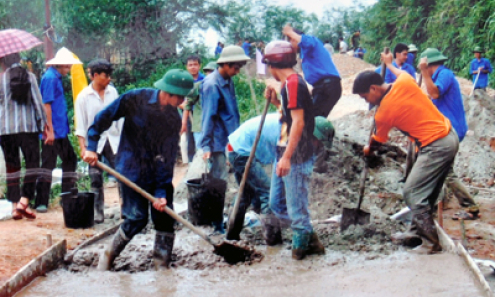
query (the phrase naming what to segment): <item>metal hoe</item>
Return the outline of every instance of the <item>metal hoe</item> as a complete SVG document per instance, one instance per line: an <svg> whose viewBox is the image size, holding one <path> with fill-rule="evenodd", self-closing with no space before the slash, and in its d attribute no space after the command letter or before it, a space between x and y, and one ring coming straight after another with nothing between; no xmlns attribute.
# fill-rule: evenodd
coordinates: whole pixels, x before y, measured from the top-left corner
<svg viewBox="0 0 495 297"><path fill-rule="evenodd" d="M359 192L359 196L358 203L356 208L343 208L343 210L340 228L342 232L349 228L349 226L358 224L359 225L365 225L370 223L370 213L360 209L362 202L364 196L365 184L369 169L368 162L365 161L364 167L360 179ZM382 63L381 75L383 79L386 72L386 67L385 63ZM370 140L372 134L375 127L374 121L372 122L370 133ZM386 55L389 51L389 48L385 47L384 52Z"/></svg>
<svg viewBox="0 0 495 297"><path fill-rule="evenodd" d="M212 239L201 230L192 225L192 224L180 216L168 207L165 207L165 212L170 216L194 232L214 247L215 254L223 257L225 261L231 264L236 264L234 263L245 261L250 258L254 251L250 249L241 247L237 245L224 241L219 244L215 244ZM97 166L108 173L112 175L129 187L147 199L152 203L156 202L157 199L121 174L101 162L97 162Z"/></svg>

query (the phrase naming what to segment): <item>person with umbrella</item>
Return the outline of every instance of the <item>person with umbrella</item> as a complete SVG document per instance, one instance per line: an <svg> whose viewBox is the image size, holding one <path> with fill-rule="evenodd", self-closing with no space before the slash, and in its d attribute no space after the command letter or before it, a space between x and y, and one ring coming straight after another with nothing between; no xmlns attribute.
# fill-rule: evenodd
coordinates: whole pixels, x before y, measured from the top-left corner
<svg viewBox="0 0 495 297"><path fill-rule="evenodd" d="M19 52L29 49L43 43L27 32L14 29L0 31L0 65L3 70L0 74L0 145L3 151L7 169L7 200L12 203L12 219L17 220L24 218L33 219L37 217L29 207L29 201L34 198L36 181L39 169L39 160L40 156L38 135L42 132L46 141L53 141L53 131L49 129L35 75L20 66L21 58ZM25 161L26 172L21 188L21 161L19 151L21 151Z"/></svg>
<svg viewBox="0 0 495 297"><path fill-rule="evenodd" d="M42 213L47 212L52 179L52 170L56 167L57 155L62 159L62 192L68 192L74 185L76 178L75 172L77 164L77 156L71 143L68 137L70 131L67 113L67 108L62 81L62 77L67 75L70 71L73 64L82 64L67 48L63 47L56 53L55 57L47 62L46 65L50 66L41 79L41 83L40 90L47 115L48 125L55 135L55 139L48 139L42 142L42 150L41 154L42 162L42 171L37 183L36 190L36 211Z"/></svg>

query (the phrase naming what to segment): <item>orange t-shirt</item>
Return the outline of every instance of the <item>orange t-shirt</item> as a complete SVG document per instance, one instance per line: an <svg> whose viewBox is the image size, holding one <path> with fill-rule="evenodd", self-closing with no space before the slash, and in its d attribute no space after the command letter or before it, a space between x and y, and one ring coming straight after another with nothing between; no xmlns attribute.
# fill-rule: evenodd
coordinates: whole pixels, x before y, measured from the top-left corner
<svg viewBox="0 0 495 297"><path fill-rule="evenodd" d="M375 116L376 130L373 139L384 144L388 139L388 132L394 127L398 129L411 138L419 147L423 147L435 141L444 137L450 132L451 124L449 120L444 116L440 112L428 97L417 85L414 79L408 73L399 75L389 91L382 100L376 112Z"/></svg>

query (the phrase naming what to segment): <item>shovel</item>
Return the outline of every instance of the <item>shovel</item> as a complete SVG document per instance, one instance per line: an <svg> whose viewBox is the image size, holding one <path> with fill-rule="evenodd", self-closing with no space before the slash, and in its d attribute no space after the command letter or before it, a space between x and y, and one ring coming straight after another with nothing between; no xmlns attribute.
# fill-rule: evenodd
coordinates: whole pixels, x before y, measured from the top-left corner
<svg viewBox="0 0 495 297"><path fill-rule="evenodd" d="M180 216L168 207L165 207L165 212L174 219L184 225L202 238L214 247L214 253L224 258L227 263L232 264L245 261L250 259L254 252L252 249L246 248L224 241L219 244L215 244L212 239L201 230L192 225L192 224ZM156 198L116 171L101 162L97 162L97 166L108 173L112 175L129 187L147 199L152 203L156 202Z"/></svg>
<svg viewBox="0 0 495 297"><path fill-rule="evenodd" d="M368 173L369 168L368 166L368 162L365 161L365 165L361 175L360 183L358 204L356 208L343 208L343 210L340 228L341 232L345 231L349 226L358 224L359 225L365 225L370 223L370 213L360 209L364 194L365 183Z"/></svg>
<svg viewBox="0 0 495 297"><path fill-rule="evenodd" d="M226 238L233 240L239 240L239 234L242 230L244 219L244 215L242 215L242 218L237 218L237 213L239 212L239 208L240 202L243 198L243 194L246 182L252 162L255 156L256 149L260 138L266 115L270 105L270 101L271 100L267 99L265 107L262 114L260 123L255 140L251 149L250 155L246 164L240 185L239 192L238 196L236 200L233 208L229 215ZM245 204L245 207L248 207L249 202ZM243 211L245 214L245 209Z"/></svg>
<svg viewBox="0 0 495 297"><path fill-rule="evenodd" d="M368 161L365 161L365 165L361 174L359 190L359 195L358 204L356 208L343 208L343 210L340 228L342 232L349 228L349 226L358 224L359 225L365 225L370 223L370 213L360 209L364 195L365 184L369 169ZM382 78L384 78L386 71L386 67L385 63L382 63L381 74ZM374 121L372 122L370 133L370 140L372 134L375 127ZM391 50L387 47L384 48L384 53L387 54Z"/></svg>

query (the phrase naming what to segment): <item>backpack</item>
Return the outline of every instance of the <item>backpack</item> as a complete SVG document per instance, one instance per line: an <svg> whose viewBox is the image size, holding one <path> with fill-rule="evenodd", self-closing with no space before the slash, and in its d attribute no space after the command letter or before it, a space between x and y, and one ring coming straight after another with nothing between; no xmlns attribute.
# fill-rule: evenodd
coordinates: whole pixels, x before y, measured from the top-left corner
<svg viewBox="0 0 495 297"><path fill-rule="evenodd" d="M10 83L11 99L17 102L18 104L25 105L31 102L32 97L31 90L31 84L29 79L29 75L26 69L25 69L18 64L8 69L10 72Z"/></svg>

